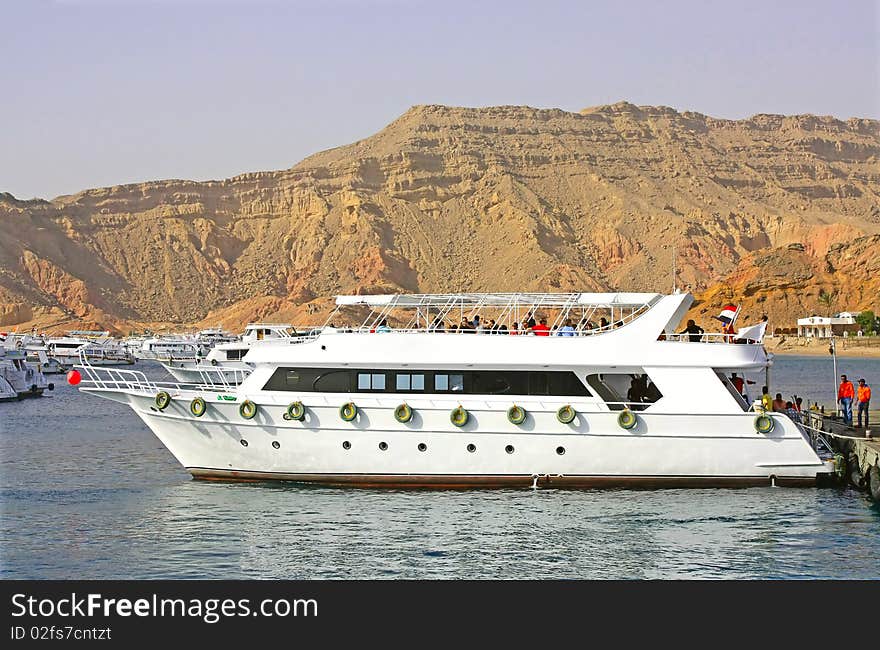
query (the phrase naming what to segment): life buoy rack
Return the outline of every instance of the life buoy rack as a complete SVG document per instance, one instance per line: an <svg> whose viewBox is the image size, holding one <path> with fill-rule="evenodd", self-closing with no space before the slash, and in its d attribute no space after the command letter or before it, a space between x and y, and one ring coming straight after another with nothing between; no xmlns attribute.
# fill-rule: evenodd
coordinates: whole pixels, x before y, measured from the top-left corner
<svg viewBox="0 0 880 650"><path fill-rule="evenodd" d="M190 411L195 417L199 417L203 416L207 408L207 404L205 400L201 397L196 397L191 401L190 406Z"/></svg>
<svg viewBox="0 0 880 650"><path fill-rule="evenodd" d="M637 423L637 416L629 409L624 409L619 414L617 418L618 425L625 430L631 430Z"/></svg>
<svg viewBox="0 0 880 650"><path fill-rule="evenodd" d="M527 411L523 408L515 404L509 408L507 412L507 418L512 424L519 425L523 424L527 415Z"/></svg>
<svg viewBox="0 0 880 650"><path fill-rule="evenodd" d="M450 420L453 425L460 428L465 426L469 420L469 414L467 410L460 405L459 405L450 412Z"/></svg>
<svg viewBox="0 0 880 650"><path fill-rule="evenodd" d="M155 405L160 411L165 409L171 402L171 397L169 393L165 391L161 391L155 395Z"/></svg>
<svg viewBox="0 0 880 650"><path fill-rule="evenodd" d="M239 413L241 417L248 420L254 418L258 410L258 406L253 402L249 400L244 400L241 404L239 408Z"/></svg>
<svg viewBox="0 0 880 650"><path fill-rule="evenodd" d="M564 424L568 424L572 423L577 415L576 410L569 404L560 407L557 411L556 416L559 422Z"/></svg>
<svg viewBox="0 0 880 650"><path fill-rule="evenodd" d="M775 422L773 418L765 413L761 413L754 418L754 425L756 432L766 435L772 432L775 426Z"/></svg>
<svg viewBox="0 0 880 650"><path fill-rule="evenodd" d="M296 401L289 404L283 417L286 420L302 421L305 416L305 407L301 401Z"/></svg>
<svg viewBox="0 0 880 650"><path fill-rule="evenodd" d="M412 419L413 415L413 410L409 405L404 402L396 407L394 411L394 416L397 421L401 423L407 423Z"/></svg>
<svg viewBox="0 0 880 650"><path fill-rule="evenodd" d="M344 421L349 422L353 421L357 416L358 412L358 408L353 402L349 402L342 405L339 409L339 414L340 418Z"/></svg>

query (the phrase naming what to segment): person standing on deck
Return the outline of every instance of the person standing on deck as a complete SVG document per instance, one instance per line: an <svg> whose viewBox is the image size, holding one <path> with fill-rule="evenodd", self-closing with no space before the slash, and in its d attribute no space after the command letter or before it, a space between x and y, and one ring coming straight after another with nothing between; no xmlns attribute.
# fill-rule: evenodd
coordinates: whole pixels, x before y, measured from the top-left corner
<svg viewBox="0 0 880 650"><path fill-rule="evenodd" d="M871 395L871 389L866 383L864 378L860 378L858 382L857 397L858 419L858 426L862 428L862 412L865 416L864 423L866 430L869 426L869 406Z"/></svg>
<svg viewBox="0 0 880 650"><path fill-rule="evenodd" d="M761 403L764 411L772 411L772 399L769 394L769 390L767 386L762 386L762 392Z"/></svg>
<svg viewBox="0 0 880 650"><path fill-rule="evenodd" d="M852 383L845 374L841 376L841 381L838 392L838 401L840 404L844 422L847 425L852 425L852 405L855 395L855 390Z"/></svg>
<svg viewBox="0 0 880 650"><path fill-rule="evenodd" d="M550 336L550 329L546 323L546 319L541 318L539 324L534 326L532 330L535 336Z"/></svg>
<svg viewBox="0 0 880 650"><path fill-rule="evenodd" d="M701 338L704 333L704 329L697 325L693 319L689 319L687 322L686 328L679 334L688 334L689 342L700 342Z"/></svg>

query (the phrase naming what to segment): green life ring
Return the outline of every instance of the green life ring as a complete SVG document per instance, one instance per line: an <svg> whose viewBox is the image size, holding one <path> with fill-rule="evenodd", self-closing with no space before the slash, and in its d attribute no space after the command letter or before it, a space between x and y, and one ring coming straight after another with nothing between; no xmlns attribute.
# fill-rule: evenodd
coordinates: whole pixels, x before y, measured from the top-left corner
<svg viewBox="0 0 880 650"><path fill-rule="evenodd" d="M302 421L305 416L305 408L302 402L296 401L289 404L284 415L284 419L289 420Z"/></svg>
<svg viewBox="0 0 880 650"><path fill-rule="evenodd" d="M577 414L571 405L564 405L558 409L556 416L557 416L558 421L564 424L569 424L573 422Z"/></svg>
<svg viewBox="0 0 880 650"><path fill-rule="evenodd" d="M161 391L155 395L155 403L156 407L160 410L164 410L171 402L171 397L169 393L165 391Z"/></svg>
<svg viewBox="0 0 880 650"><path fill-rule="evenodd" d="M190 406L190 410L192 414L196 417L201 417L206 412L207 406L206 401L200 397L196 397L191 401Z"/></svg>
<svg viewBox="0 0 880 650"><path fill-rule="evenodd" d="M401 423L405 423L409 422L412 418L413 414L413 410L405 402L397 406L394 412L394 416L397 421Z"/></svg>
<svg viewBox="0 0 880 650"><path fill-rule="evenodd" d="M254 418L256 414L258 409L257 405L253 402L249 400L246 400L240 404L239 410L240 416L245 419L250 419Z"/></svg>
<svg viewBox="0 0 880 650"><path fill-rule="evenodd" d="M513 424L517 425L521 425L525 421L527 414L526 410L515 404L508 409L507 414L508 420Z"/></svg>
<svg viewBox="0 0 880 650"><path fill-rule="evenodd" d="M353 402L349 402L344 404L339 408L339 412L340 418L344 421L348 422L352 421L356 418L358 413L358 408Z"/></svg>
<svg viewBox="0 0 880 650"><path fill-rule="evenodd" d="M759 433L766 435L773 431L775 424L774 419L769 415L762 413L755 417L754 422L755 430Z"/></svg>
<svg viewBox="0 0 880 650"><path fill-rule="evenodd" d="M469 419L469 412L460 405L450 412L450 420L453 425L457 427L462 427L466 425Z"/></svg>
<svg viewBox="0 0 880 650"><path fill-rule="evenodd" d="M617 420L619 426L626 430L632 429L637 423L637 417L630 409L625 409L619 413Z"/></svg>

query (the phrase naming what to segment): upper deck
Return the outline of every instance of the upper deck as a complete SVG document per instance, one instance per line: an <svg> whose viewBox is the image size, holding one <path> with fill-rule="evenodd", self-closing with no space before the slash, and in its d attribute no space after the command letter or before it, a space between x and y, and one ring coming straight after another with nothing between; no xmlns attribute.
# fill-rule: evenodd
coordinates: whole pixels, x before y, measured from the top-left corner
<svg viewBox="0 0 880 650"><path fill-rule="evenodd" d="M391 364L444 366L466 362L480 366L584 365L631 366L653 365L730 368L765 367L769 359L760 341L733 345L734 338L720 333L702 335L699 341L675 332L694 300L691 294L615 293L529 294L444 294L337 296L337 309L329 316L326 327L313 330L307 335L253 347L244 360L250 363L290 363L292 359L320 365L341 363L353 366L375 364L379 359ZM547 329L541 334L514 329L514 323L525 323L530 316L546 323ZM485 329L459 329L456 322L468 320L479 314ZM359 324L339 326L347 319L345 309L360 311Z"/></svg>

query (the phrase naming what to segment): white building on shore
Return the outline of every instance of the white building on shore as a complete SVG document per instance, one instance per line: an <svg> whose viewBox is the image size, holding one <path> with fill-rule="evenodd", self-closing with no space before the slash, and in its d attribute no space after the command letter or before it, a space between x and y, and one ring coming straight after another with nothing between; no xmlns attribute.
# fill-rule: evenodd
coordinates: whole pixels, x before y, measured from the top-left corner
<svg viewBox="0 0 880 650"><path fill-rule="evenodd" d="M798 337L815 338L829 338L833 335L840 336L857 331L859 326L856 320L858 313L842 312L831 317L819 316L814 316L798 319Z"/></svg>

